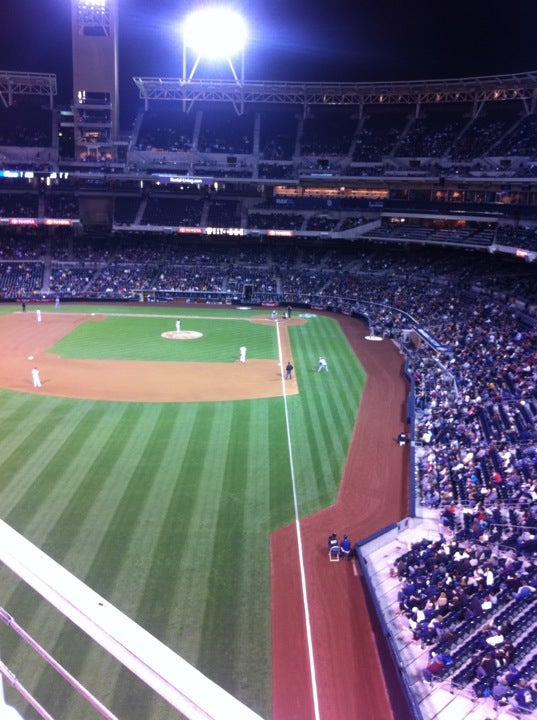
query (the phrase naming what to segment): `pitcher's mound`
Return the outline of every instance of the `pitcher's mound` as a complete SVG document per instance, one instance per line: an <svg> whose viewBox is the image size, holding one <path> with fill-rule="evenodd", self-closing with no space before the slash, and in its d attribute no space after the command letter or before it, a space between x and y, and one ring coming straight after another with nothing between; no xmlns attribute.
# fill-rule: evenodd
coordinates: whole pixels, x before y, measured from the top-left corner
<svg viewBox="0 0 537 720"><path fill-rule="evenodd" d="M161 334L161 338L162 337L166 339L179 340L191 340L200 338L204 335L202 333L197 331L192 331L184 330L179 332L175 331L168 331Z"/></svg>

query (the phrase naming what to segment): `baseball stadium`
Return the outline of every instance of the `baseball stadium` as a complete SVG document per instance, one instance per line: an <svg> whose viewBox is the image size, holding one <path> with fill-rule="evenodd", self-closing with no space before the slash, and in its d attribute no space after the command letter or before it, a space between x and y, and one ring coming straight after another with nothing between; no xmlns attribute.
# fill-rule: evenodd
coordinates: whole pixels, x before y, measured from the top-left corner
<svg viewBox="0 0 537 720"><path fill-rule="evenodd" d="M61 102L56 74L0 70L0 717L15 720L176 720L502 720L537 715L537 168L537 72L418 81L339 83L247 80L242 18L219 7L214 30L208 8L185 23L181 77L133 76L138 105L128 133L120 122L119 0L70 0L72 82L69 105ZM219 52L226 73L199 77L207 53Z"/></svg>

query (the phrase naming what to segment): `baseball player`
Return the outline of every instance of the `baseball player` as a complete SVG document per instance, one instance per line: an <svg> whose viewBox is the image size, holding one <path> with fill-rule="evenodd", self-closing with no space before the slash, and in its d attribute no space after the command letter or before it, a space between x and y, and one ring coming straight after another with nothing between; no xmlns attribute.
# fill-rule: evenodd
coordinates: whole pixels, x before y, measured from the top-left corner
<svg viewBox="0 0 537 720"><path fill-rule="evenodd" d="M321 356L319 359L319 363L317 372L319 372L324 371L328 373L328 366L326 361L324 357Z"/></svg>
<svg viewBox="0 0 537 720"><path fill-rule="evenodd" d="M32 370L32 378L33 386L34 388L38 388L42 387L38 368L34 367Z"/></svg>
<svg viewBox="0 0 537 720"><path fill-rule="evenodd" d="M240 349L240 354L239 358L241 363L245 363L246 359L247 348L245 346L241 346Z"/></svg>

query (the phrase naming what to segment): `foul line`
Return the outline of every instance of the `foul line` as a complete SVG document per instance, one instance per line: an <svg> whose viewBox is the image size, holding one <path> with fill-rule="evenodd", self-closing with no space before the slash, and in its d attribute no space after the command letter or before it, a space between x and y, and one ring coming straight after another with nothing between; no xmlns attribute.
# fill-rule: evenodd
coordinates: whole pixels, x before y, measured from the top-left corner
<svg viewBox="0 0 537 720"><path fill-rule="evenodd" d="M282 387L289 458L295 518L295 525L296 531L300 573L305 619L308 653L315 720L320 720L317 685L314 658L311 628L304 562L303 549L300 527L300 520L298 506L291 439L283 361L280 334L279 323L276 323L276 328Z"/></svg>

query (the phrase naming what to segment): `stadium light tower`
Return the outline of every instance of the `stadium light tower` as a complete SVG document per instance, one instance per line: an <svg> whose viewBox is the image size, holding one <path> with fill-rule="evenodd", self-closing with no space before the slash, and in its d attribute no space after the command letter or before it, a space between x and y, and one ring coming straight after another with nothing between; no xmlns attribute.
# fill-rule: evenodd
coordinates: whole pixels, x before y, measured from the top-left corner
<svg viewBox="0 0 537 720"><path fill-rule="evenodd" d="M227 61L235 81L239 86L244 84L244 51L247 35L247 30L245 21L238 13L226 7L210 5L192 13L185 20L182 28L183 48L183 83L191 81L202 59ZM195 59L189 70L188 63L190 52L194 55ZM237 69L233 60L239 55L240 64Z"/></svg>
<svg viewBox="0 0 537 720"><path fill-rule="evenodd" d="M118 0L71 0L72 12L73 109L75 159L101 162L115 159L119 127L118 52Z"/></svg>

